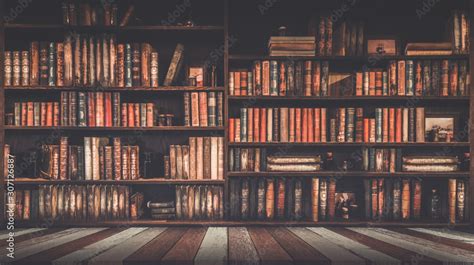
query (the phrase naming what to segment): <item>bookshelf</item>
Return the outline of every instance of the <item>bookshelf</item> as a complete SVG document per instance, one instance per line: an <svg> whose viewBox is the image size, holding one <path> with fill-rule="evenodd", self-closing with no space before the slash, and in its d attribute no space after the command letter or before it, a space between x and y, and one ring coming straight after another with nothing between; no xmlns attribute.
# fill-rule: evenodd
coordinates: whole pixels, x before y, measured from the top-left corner
<svg viewBox="0 0 474 265"><path fill-rule="evenodd" d="M58 222L54 226L148 225L179 226L205 225L230 226L250 225L329 226L412 226L429 227L446 226L445 220L435 221L424 219L417 221L375 221L362 218L344 221L338 220L313 222L306 220L235 220L230 217L230 179L275 178L300 178L306 183L312 177L336 177L343 187L354 185L361 186L364 179L376 178L399 178L427 180L439 185L450 178L466 180L466 192L465 221L453 225L460 226L470 226L474 217L474 190L474 179L470 177L474 169L474 162L470 161L470 170L457 172L378 172L356 171L269 172L238 172L228 171L230 148L268 148L272 153L288 147L292 152L319 153L327 151L349 153L365 148L397 148L414 153L419 150L427 153L448 149L457 154L474 151L474 131L470 127L469 135L459 142L359 143L317 142L313 143L247 142L229 142L228 118L235 117L242 106L271 107L320 107L399 106L414 101L421 106L427 107L434 106L438 109L458 110L472 122L474 115L474 92L466 96L330 96L323 97L309 96L235 96L229 94L229 74L235 69L249 68L254 60L267 60L328 61L331 70L356 71L367 65L371 67L385 67L390 60L467 60L469 66L474 64L474 52L445 56L407 56L403 55L385 56L362 55L337 56L269 57L265 49L269 37L276 34L276 27L286 24L296 35L306 31L308 15L312 9L333 10L341 7L344 1L306 1L295 7L288 1L278 2L261 13L254 1L206 0L198 6L193 4L192 15L198 26L160 25L160 21L149 19L155 16L161 18L167 16L166 10L172 10L180 1L167 1L160 3L149 0L135 4L146 21L142 25L114 26L66 26L61 24L61 0L48 1L42 6L35 3L11 23L3 21L4 14L15 2L10 0L0 0L0 61L4 62L4 50L25 49L31 40L60 41L65 32L92 33L112 33L117 35L117 39L124 42L149 41L160 53L160 84L158 88L138 87L55 87L45 86L3 87L4 65L0 63L0 145L9 144L21 152L25 152L38 141L58 132L78 143L85 136L132 137L137 131L143 134L138 141L140 146L156 154L157 164L151 178L134 180L46 180L20 177L14 181L18 188L33 188L44 184L99 185L125 185L136 191L143 191L146 198L159 198L151 193L156 193L168 200L173 199L175 185L215 185L223 188L223 203L226 207L223 220L207 221L201 220L185 221L181 220L169 221L152 220L148 217L138 220L97 221L92 223ZM176 114L177 126L129 127L23 126L5 125L5 115L17 98L40 100L51 97L58 99L60 93L65 91L84 92L119 92L122 96L135 102L141 99L151 99L167 111ZM386 28L390 33L407 41L438 41L441 37L427 31L417 34L421 28L443 26L448 14L447 10L458 8L470 10L471 18L474 5L471 0L458 3L439 3L425 19L418 21L415 15L406 13L418 7L410 1L402 1L406 11L389 4L386 8L372 0L362 2L343 15L371 23L379 20L385 22L371 27L374 31L384 33L383 27L391 23L397 26ZM164 178L163 156L168 154L169 144L185 144L190 136L224 136L224 180L185 180ZM211 53L217 54L217 86L194 87L183 84L172 86L161 86L175 46L177 42L184 42L186 56L191 64L208 59ZM187 127L181 125L183 117L182 97L185 92L204 92L223 92L223 108L224 126L200 127ZM377 7L392 16L386 18L382 15L373 16ZM409 17L399 24L394 23L399 13ZM5 221L5 205L1 204L1 221ZM118 5L123 8L133 1L121 0ZM36 222L19 222L23 226L34 226ZM474 76L474 67L470 67L471 81ZM470 41L474 44L474 34L470 34ZM152 13L159 7L159 15ZM410 23L417 23L415 27L410 28ZM6 191L2 188L2 199ZM4 172L2 162L0 171Z"/></svg>

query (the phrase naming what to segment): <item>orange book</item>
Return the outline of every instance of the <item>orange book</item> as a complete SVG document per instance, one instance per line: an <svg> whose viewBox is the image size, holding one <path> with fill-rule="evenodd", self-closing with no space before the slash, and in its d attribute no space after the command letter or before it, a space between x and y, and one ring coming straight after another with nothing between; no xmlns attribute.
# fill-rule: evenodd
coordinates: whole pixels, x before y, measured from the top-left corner
<svg viewBox="0 0 474 265"><path fill-rule="evenodd" d="M134 105L134 111L135 123L135 127L140 127L140 105L141 104L137 103L132 104Z"/></svg>
<svg viewBox="0 0 474 265"><path fill-rule="evenodd" d="M302 122L301 128L302 132L302 136L301 138L302 142L308 142L308 121L307 123L308 115L308 108L303 108L302 111L301 124Z"/></svg>
<svg viewBox="0 0 474 265"><path fill-rule="evenodd" d="M289 142L295 142L295 108L289 108L289 118L288 116L289 124Z"/></svg>
<svg viewBox="0 0 474 265"><path fill-rule="evenodd" d="M382 71L378 71L376 72L375 73L375 93L377 96L381 96L383 93L382 89L383 83L383 79L382 81L383 76L383 72Z"/></svg>
<svg viewBox="0 0 474 265"><path fill-rule="evenodd" d="M254 115L253 113L254 121L254 128L253 126L254 131L253 136L254 134L254 142L260 142L260 109L258 108L253 108Z"/></svg>
<svg viewBox="0 0 474 265"><path fill-rule="evenodd" d="M397 79L398 87L398 95L401 96L405 96L406 93L405 88L405 80L406 82L405 73L405 61L403 60L399 61L398 62L398 81Z"/></svg>
<svg viewBox="0 0 474 265"><path fill-rule="evenodd" d="M240 84L240 95L242 96L246 96L247 94L248 85L247 84L248 79L247 75L247 71L242 71L240 74L240 79L241 77Z"/></svg>
<svg viewBox="0 0 474 265"><path fill-rule="evenodd" d="M234 128L235 134L235 139L234 137L235 142L241 142L241 122L240 118L236 118L234 124L235 122L235 130Z"/></svg>
<svg viewBox="0 0 474 265"><path fill-rule="evenodd" d="M240 73L241 72L237 71L235 72L234 73L234 95L236 96L240 96L241 94L241 78Z"/></svg>
<svg viewBox="0 0 474 265"><path fill-rule="evenodd" d="M327 109L325 108L321 108L321 119L320 117L321 123L321 142L327 142Z"/></svg>
<svg viewBox="0 0 474 265"><path fill-rule="evenodd" d="M302 140L301 123L301 116L302 116L301 112L301 108L296 108L295 111L295 141L297 142L301 142Z"/></svg>
<svg viewBox="0 0 474 265"><path fill-rule="evenodd" d="M321 109L319 108L315 108L314 111L314 142L321 142Z"/></svg>
<svg viewBox="0 0 474 265"><path fill-rule="evenodd" d="M229 118L229 125L228 123L229 129L229 142L234 142L235 140L235 120L237 119L233 118Z"/></svg>
<svg viewBox="0 0 474 265"><path fill-rule="evenodd" d="M32 102L27 102L27 111L26 126L34 126L34 103Z"/></svg>
<svg viewBox="0 0 474 265"><path fill-rule="evenodd" d="M95 105L96 107L95 98L95 93L93 92L88 92L88 98L87 96L88 105L87 103L88 109L88 126L93 127L97 126L96 125L96 110Z"/></svg>
<svg viewBox="0 0 474 265"><path fill-rule="evenodd" d="M113 126L112 119L113 112L112 111L112 95L110 92L106 92L105 95L105 126L107 127L111 127Z"/></svg>
<svg viewBox="0 0 474 265"><path fill-rule="evenodd" d="M308 108L307 121L308 127L307 132L308 130L308 142L314 142L314 111L312 108Z"/></svg>
<svg viewBox="0 0 474 265"><path fill-rule="evenodd" d="M373 179L371 185L371 201L372 203L371 208L372 218L375 219L377 218L378 214L378 183L377 179Z"/></svg>
<svg viewBox="0 0 474 265"><path fill-rule="evenodd" d="M260 125L261 123L260 130L260 141L262 142L266 142L267 131L266 133L267 124L266 117L267 117L266 108L261 108L260 111Z"/></svg>
<svg viewBox="0 0 474 265"><path fill-rule="evenodd" d="M41 102L40 113L41 113L40 120L40 126L46 126L46 121L47 111L46 102Z"/></svg>
<svg viewBox="0 0 474 265"><path fill-rule="evenodd" d="M403 142L402 141L402 129L403 131L402 124L402 110L401 108L397 108L396 111L396 127L395 125L396 131L396 139L395 139L397 143Z"/></svg>
<svg viewBox="0 0 474 265"><path fill-rule="evenodd" d="M312 86L313 88L313 96L320 96L321 80L321 69L319 60L312 63L314 67L313 74Z"/></svg>
<svg viewBox="0 0 474 265"><path fill-rule="evenodd" d="M279 95L281 96L285 96L287 91L286 72L286 63L284 62L279 62L279 69L280 67L279 76Z"/></svg>
<svg viewBox="0 0 474 265"><path fill-rule="evenodd" d="M134 104L132 103L128 103L128 114L127 112L128 120L128 127L134 127L135 125L135 118L136 118L134 114Z"/></svg>
<svg viewBox="0 0 474 265"><path fill-rule="evenodd" d="M252 108L248 108L247 111L247 142L254 142L254 138L253 134L254 130L253 126L254 122L253 117L254 112Z"/></svg>
<svg viewBox="0 0 474 265"><path fill-rule="evenodd" d="M128 127L128 104L126 103L122 103L121 106L121 126L124 127Z"/></svg>
<svg viewBox="0 0 474 265"><path fill-rule="evenodd" d="M356 86L355 95L358 96L362 96L363 94L363 73L361 72L357 72L356 75Z"/></svg>
<svg viewBox="0 0 474 265"><path fill-rule="evenodd" d="M375 71L370 71L369 74L369 95L374 96L372 95L376 95L376 79Z"/></svg>
<svg viewBox="0 0 474 265"><path fill-rule="evenodd" d="M53 105L53 126L59 126L59 120L60 114L59 107L60 109L59 102L54 102Z"/></svg>
<svg viewBox="0 0 474 265"><path fill-rule="evenodd" d="M312 61L308 61L305 61L304 65L304 80L305 96L311 96L312 94L312 74L311 76L312 70Z"/></svg>
<svg viewBox="0 0 474 265"><path fill-rule="evenodd" d="M395 125L395 109L393 108L389 108L389 142L393 143L394 141L395 143L395 130L396 132Z"/></svg>
<svg viewBox="0 0 474 265"><path fill-rule="evenodd" d="M370 119L368 118L364 118L364 131L363 129L364 133L364 139L363 137L365 143L369 142L370 126Z"/></svg>
<svg viewBox="0 0 474 265"><path fill-rule="evenodd" d="M270 63L267 59L266 61L262 61L262 95L265 96L269 96L270 94Z"/></svg>
<svg viewBox="0 0 474 265"><path fill-rule="evenodd" d="M208 126L208 103L207 92L199 92L198 101L199 99L199 126Z"/></svg>
<svg viewBox="0 0 474 265"><path fill-rule="evenodd" d="M46 126L53 126L53 102L47 102L46 119Z"/></svg>
<svg viewBox="0 0 474 265"><path fill-rule="evenodd" d="M146 115L147 113L146 119L147 127L153 127L154 125L154 103L147 103L146 108Z"/></svg>
<svg viewBox="0 0 474 265"><path fill-rule="evenodd" d="M382 137L383 142L388 142L389 136L388 137L389 131L389 112L388 108L384 108L382 109L383 115L383 125L382 129L383 139Z"/></svg>
<svg viewBox="0 0 474 265"><path fill-rule="evenodd" d="M402 219L405 220L409 220L410 218L410 185L409 180L404 179L403 181L402 179L402 196L401 200L402 202L401 207Z"/></svg>
<svg viewBox="0 0 474 265"><path fill-rule="evenodd" d="M458 63L456 62L450 62L449 71L449 85L450 95L453 96L457 96L458 94Z"/></svg>

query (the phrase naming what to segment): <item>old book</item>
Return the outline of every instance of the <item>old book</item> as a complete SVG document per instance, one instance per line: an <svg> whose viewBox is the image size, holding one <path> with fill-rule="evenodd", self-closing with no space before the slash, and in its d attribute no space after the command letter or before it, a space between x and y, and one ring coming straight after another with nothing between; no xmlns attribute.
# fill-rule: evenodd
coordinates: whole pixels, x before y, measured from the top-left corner
<svg viewBox="0 0 474 265"><path fill-rule="evenodd" d="M449 223L453 223L452 224L456 223L456 198L457 184L457 180L455 179L449 179L448 182L448 217Z"/></svg>
<svg viewBox="0 0 474 265"><path fill-rule="evenodd" d="M416 142L425 142L425 111L423 107L420 107L416 108Z"/></svg>
<svg viewBox="0 0 474 265"><path fill-rule="evenodd" d="M412 203L412 211L413 215L412 215L414 220L420 220L421 218L421 207L422 189L420 180L413 180L412 185L413 192Z"/></svg>
<svg viewBox="0 0 474 265"><path fill-rule="evenodd" d="M270 61L266 60L261 62L261 71L262 91L262 95L265 96L269 96L270 94Z"/></svg>
<svg viewBox="0 0 474 265"><path fill-rule="evenodd" d="M4 54L4 85L5 87L12 86L12 81L13 65L12 52L10 51L5 51Z"/></svg>
<svg viewBox="0 0 474 265"><path fill-rule="evenodd" d="M265 204L266 206L265 207L266 219L273 219L274 217L274 201L275 195L274 180L272 179L267 179L266 182L267 182L266 185Z"/></svg>
<svg viewBox="0 0 474 265"><path fill-rule="evenodd" d="M125 86L128 87L132 87L133 83L132 78L133 80L132 68L133 62L132 57L133 57L132 53L132 49L131 45L127 43L126 45L125 43L125 57L124 61L125 79ZM97 68L99 71L99 66Z"/></svg>
<svg viewBox="0 0 474 265"><path fill-rule="evenodd" d="M411 181L403 179L405 180L402 180L401 197L401 215L403 220L409 220L410 218L410 197L411 199L410 192L410 182Z"/></svg>
<svg viewBox="0 0 474 265"><path fill-rule="evenodd" d="M201 116L199 110L200 112L200 105L199 107L200 101L199 92L192 92L191 95L191 125L194 126L200 126ZM204 93L206 92L201 92Z"/></svg>
<svg viewBox="0 0 474 265"><path fill-rule="evenodd" d="M165 86L171 86L175 81L179 73L183 58L184 54L184 48L183 44L178 43L173 54L171 62L163 84Z"/></svg>
<svg viewBox="0 0 474 265"><path fill-rule="evenodd" d="M320 179L319 188L320 188L319 195L319 216L321 220L326 220L327 212L327 202L328 196L327 198L328 192L328 184L327 180L323 179Z"/></svg>
<svg viewBox="0 0 474 265"><path fill-rule="evenodd" d="M312 212L312 220L313 222L317 222L319 219L319 179L317 178L312 178L311 195L311 202L312 208L311 206Z"/></svg>
<svg viewBox="0 0 474 265"><path fill-rule="evenodd" d="M139 87L141 83L141 57L140 44L138 43L132 43L131 47L132 55L132 86L137 87Z"/></svg>
<svg viewBox="0 0 474 265"><path fill-rule="evenodd" d="M218 148L217 149L217 157L218 161L217 166L217 179L219 179L223 180L224 178L224 138L222 137L217 137Z"/></svg>
<svg viewBox="0 0 474 265"><path fill-rule="evenodd" d="M29 85L30 77L30 52L28 51L22 51L21 54L21 85L23 86L27 86Z"/></svg>
<svg viewBox="0 0 474 265"><path fill-rule="evenodd" d="M13 51L12 54L13 75L12 76L12 86L20 86L21 84L21 55L19 51ZM49 53L48 52L49 51L47 48L47 51L46 55L47 55L46 59L46 63L49 67L49 56L48 58Z"/></svg>
<svg viewBox="0 0 474 265"><path fill-rule="evenodd" d="M199 126L208 126L208 96L207 92L199 92Z"/></svg>
<svg viewBox="0 0 474 265"><path fill-rule="evenodd" d="M59 160L60 158L59 165L59 179L64 180L68 179L68 158L69 160L68 153L68 137L61 137L60 140L60 149Z"/></svg>
<svg viewBox="0 0 474 265"><path fill-rule="evenodd" d="M211 155L212 157L211 150L211 137L204 137L203 140L203 163L202 161L203 167L203 178L206 179L210 179L211 177Z"/></svg>
<svg viewBox="0 0 474 265"><path fill-rule="evenodd" d="M241 210L240 215L243 220L247 220L249 217L250 208L249 207L249 183L248 179L243 179L241 185L242 185L241 192Z"/></svg>
<svg viewBox="0 0 474 265"><path fill-rule="evenodd" d="M196 178L199 179L204 179L204 137L197 137L196 140Z"/></svg>
<svg viewBox="0 0 474 265"><path fill-rule="evenodd" d="M152 48L150 44L146 43L142 43L141 46L141 86L144 87L150 87L151 85L151 72L150 74L151 68L151 56Z"/></svg>
<svg viewBox="0 0 474 265"><path fill-rule="evenodd" d="M465 208L465 184L463 180L457 180L457 187L456 206L457 220L460 220L458 221L463 222L465 218L464 214ZM26 192L25 194L25 201L26 199Z"/></svg>

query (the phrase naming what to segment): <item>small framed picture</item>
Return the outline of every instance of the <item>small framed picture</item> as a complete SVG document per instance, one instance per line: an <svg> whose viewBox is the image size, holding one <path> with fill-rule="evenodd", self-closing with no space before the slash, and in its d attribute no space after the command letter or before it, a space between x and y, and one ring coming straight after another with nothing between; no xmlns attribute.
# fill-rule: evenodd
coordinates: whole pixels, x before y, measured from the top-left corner
<svg viewBox="0 0 474 265"><path fill-rule="evenodd" d="M433 114L429 115L426 115L425 120L425 137L428 142L453 142L454 140L455 131L456 115L454 114Z"/></svg>
<svg viewBox="0 0 474 265"><path fill-rule="evenodd" d="M188 82L190 86L204 87L204 73L205 72L204 67L200 66L190 66L188 69Z"/></svg>
<svg viewBox="0 0 474 265"><path fill-rule="evenodd" d="M370 55L381 55L379 56L388 55L398 55L399 50L398 47L398 42L396 38L384 36L385 37L372 37L367 39L367 54Z"/></svg>

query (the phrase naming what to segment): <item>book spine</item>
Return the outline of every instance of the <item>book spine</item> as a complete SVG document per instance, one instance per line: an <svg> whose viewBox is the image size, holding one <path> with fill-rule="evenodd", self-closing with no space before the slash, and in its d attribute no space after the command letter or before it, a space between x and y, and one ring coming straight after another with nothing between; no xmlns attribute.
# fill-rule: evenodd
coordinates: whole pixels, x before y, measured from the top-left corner
<svg viewBox="0 0 474 265"><path fill-rule="evenodd" d="M12 80L12 86L20 86L21 84L21 57L20 52L16 51L15 50L12 54L13 75Z"/></svg>

